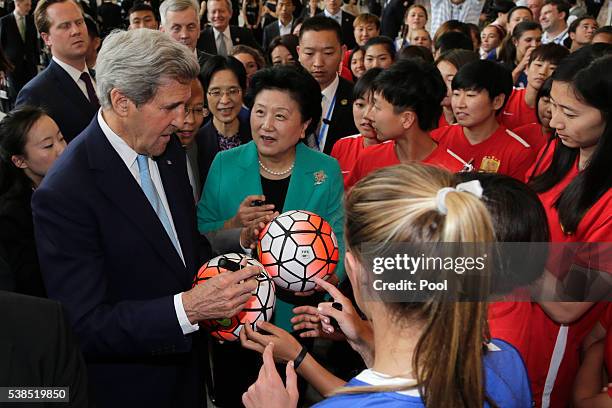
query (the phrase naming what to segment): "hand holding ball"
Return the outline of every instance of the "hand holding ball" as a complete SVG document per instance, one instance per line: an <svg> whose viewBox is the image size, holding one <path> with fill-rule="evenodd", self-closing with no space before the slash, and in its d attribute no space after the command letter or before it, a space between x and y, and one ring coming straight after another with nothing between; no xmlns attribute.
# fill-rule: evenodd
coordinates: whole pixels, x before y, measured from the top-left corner
<svg viewBox="0 0 612 408"><path fill-rule="evenodd" d="M286 212L273 219L260 233L257 247L258 257L269 275L277 286L283 289L296 292L308 291L314 289L316 285L314 278L328 279L333 273L338 262L339 255L337 239L329 223L318 215L308 211L300 210Z"/></svg>
<svg viewBox="0 0 612 408"><path fill-rule="evenodd" d="M261 273L255 278L258 284L257 287L243 309L236 316L232 316L222 319L206 320L201 323L204 328L210 332L212 336L220 340L227 341L236 341L244 323L249 322L255 331L255 321L269 321L274 310L275 300L275 288L270 278L265 271L262 265L256 260L246 255L234 253L229 253L212 259L202 266L195 278L194 282L194 286L222 273L230 273L240 268L240 264L244 259L248 265L253 265L261 267Z"/></svg>

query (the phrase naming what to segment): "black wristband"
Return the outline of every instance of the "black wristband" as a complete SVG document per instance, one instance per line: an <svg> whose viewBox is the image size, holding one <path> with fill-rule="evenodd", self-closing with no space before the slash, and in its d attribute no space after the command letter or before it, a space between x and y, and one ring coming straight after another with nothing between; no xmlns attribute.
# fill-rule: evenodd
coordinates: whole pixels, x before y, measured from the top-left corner
<svg viewBox="0 0 612 408"><path fill-rule="evenodd" d="M296 358L294 360L294 369L297 370L297 369L304 359L308 352L309 351L304 347L303 346L300 352Z"/></svg>

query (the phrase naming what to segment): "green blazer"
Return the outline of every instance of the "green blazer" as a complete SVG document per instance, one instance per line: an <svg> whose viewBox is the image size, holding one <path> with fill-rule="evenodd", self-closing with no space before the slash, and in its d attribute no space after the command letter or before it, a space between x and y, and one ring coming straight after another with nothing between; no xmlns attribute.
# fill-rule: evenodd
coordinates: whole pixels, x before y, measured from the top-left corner
<svg viewBox="0 0 612 408"><path fill-rule="evenodd" d="M282 212L293 210L306 210L318 214L330 223L338 241L340 258L335 272L340 280L344 280L344 253L343 230L344 223L343 190L343 180L339 164L334 158L311 149L301 142L296 147L296 158ZM233 217L246 196L263 194L261 183L256 144L252 141L244 145L217 154L210 168L197 210L198 229L202 234L221 229L225 221ZM292 331L289 319L293 316L292 305L277 299L275 316L273 322L288 331Z"/></svg>

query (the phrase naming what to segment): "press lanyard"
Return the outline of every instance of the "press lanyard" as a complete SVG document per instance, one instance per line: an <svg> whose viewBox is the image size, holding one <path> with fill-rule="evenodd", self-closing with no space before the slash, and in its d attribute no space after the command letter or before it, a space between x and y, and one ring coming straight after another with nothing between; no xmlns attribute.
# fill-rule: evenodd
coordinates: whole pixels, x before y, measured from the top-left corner
<svg viewBox="0 0 612 408"><path fill-rule="evenodd" d="M317 139L317 145L320 151L323 151L324 146L321 145L323 138L327 131L336 100L336 96L335 94L329 106L325 117L322 121L322 125L321 125Z"/></svg>

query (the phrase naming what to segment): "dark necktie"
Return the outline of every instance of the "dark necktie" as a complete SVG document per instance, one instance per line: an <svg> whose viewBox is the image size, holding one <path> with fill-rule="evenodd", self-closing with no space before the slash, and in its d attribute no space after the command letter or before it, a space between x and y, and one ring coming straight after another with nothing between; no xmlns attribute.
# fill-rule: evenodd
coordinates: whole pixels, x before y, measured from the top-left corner
<svg viewBox="0 0 612 408"><path fill-rule="evenodd" d="M99 109L100 105L89 74L87 72L83 72L80 77L81 80L85 83L88 96L90 102L95 109Z"/></svg>

